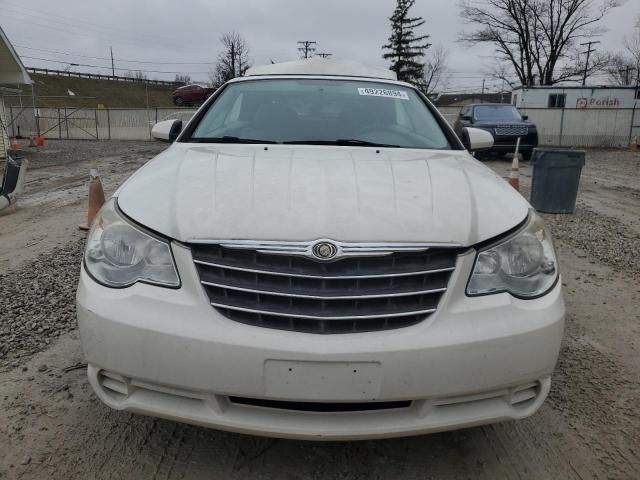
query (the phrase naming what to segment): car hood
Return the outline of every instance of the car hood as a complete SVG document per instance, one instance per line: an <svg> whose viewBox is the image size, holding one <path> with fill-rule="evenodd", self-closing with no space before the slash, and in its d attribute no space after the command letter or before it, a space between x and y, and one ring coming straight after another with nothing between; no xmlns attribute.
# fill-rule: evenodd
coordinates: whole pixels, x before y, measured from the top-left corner
<svg viewBox="0 0 640 480"><path fill-rule="evenodd" d="M463 151L448 151L351 147L303 146L212 145L176 143L138 171L116 192L119 208L133 220L157 232L181 241L235 239L303 241L324 238L348 242L431 242L468 246L501 234L521 222L528 214L529 204L499 176Z"/></svg>

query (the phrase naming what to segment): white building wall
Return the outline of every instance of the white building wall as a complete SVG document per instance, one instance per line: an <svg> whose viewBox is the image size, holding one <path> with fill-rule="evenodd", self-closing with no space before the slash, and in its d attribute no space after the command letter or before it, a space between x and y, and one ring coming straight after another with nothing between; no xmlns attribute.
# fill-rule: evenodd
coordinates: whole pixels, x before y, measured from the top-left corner
<svg viewBox="0 0 640 480"><path fill-rule="evenodd" d="M634 108L634 106L640 107L640 100L636 99L636 89L632 88L605 88L601 87L579 88L565 88L561 87L553 88L541 88L527 88L514 90L512 94L512 104L519 108L548 108L549 95L556 94L566 94L565 108L570 109L578 108L583 109L612 108Z"/></svg>

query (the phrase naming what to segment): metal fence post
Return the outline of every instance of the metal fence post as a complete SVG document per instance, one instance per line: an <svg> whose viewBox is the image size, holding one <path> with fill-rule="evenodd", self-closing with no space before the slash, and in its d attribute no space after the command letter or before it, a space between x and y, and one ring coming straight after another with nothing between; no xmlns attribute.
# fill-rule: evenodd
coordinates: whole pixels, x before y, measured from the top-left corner
<svg viewBox="0 0 640 480"><path fill-rule="evenodd" d="M58 125L58 129L59 133L58 139L62 139L62 121L60 113L60 108L57 108Z"/></svg>
<svg viewBox="0 0 640 480"><path fill-rule="evenodd" d="M108 134L108 140L111 140L111 129L110 114L110 110L108 107L106 110L107 114L107 118Z"/></svg>
<svg viewBox="0 0 640 480"><path fill-rule="evenodd" d="M10 116L9 118L10 122L12 134L12 137L16 138L15 137L15 120L13 114L13 109L12 105L9 106Z"/></svg>
<svg viewBox="0 0 640 480"><path fill-rule="evenodd" d="M561 112L560 130L559 135L559 146L563 146L563 138L564 120L565 112L565 108L563 105Z"/></svg>
<svg viewBox="0 0 640 480"><path fill-rule="evenodd" d="M99 140L98 120L98 111L96 107L94 110L95 126L96 136L96 140Z"/></svg>
<svg viewBox="0 0 640 480"><path fill-rule="evenodd" d="M632 144L633 138L632 139L635 120L636 104L638 103L636 102L633 107L631 114L629 131L628 142L627 142L629 146Z"/></svg>
<svg viewBox="0 0 640 480"><path fill-rule="evenodd" d="M65 106L64 110L64 114L66 133L66 137L68 141L69 138L69 129L68 120L67 109Z"/></svg>

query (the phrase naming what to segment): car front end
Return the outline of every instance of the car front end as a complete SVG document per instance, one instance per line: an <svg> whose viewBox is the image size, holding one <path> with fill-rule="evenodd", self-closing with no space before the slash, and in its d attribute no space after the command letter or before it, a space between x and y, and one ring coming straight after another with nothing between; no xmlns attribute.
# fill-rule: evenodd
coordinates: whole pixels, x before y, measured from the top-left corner
<svg viewBox="0 0 640 480"><path fill-rule="evenodd" d="M499 124L489 125L481 124L473 126L486 130L494 136L494 144L490 151L501 154L514 153L518 145L520 153L523 153L526 158L529 158L534 148L538 147L538 135L536 126L530 123L521 123L517 124ZM518 144L518 139L520 139L520 143Z"/></svg>
<svg viewBox="0 0 640 480"><path fill-rule="evenodd" d="M527 417L537 411L548 394L563 332L564 306L554 246L542 220L510 186L463 150L441 117L432 118L444 136L429 134L434 148L399 148L404 134L388 133L384 143L373 147L371 139L305 140L279 138L308 121L310 132L318 125L309 112L317 104L320 114L347 127L362 123L343 119L324 102L304 101L335 90L338 106L353 100L353 109L369 105L380 114L408 108L408 100L427 102L408 85L393 81L288 77L237 80L208 101L173 145L128 180L100 212L89 234L77 295L77 314L90 383L98 396L109 407L230 431L276 437L318 440L347 440L414 435ZM226 102L237 118L230 120L234 135L199 134L202 124L221 132L220 119L206 109ZM257 122L244 122L242 108L254 108L258 119L265 104L271 108L257 137ZM251 101L257 90L268 102ZM288 124L293 107L301 109ZM231 93L243 99L241 109Z"/></svg>

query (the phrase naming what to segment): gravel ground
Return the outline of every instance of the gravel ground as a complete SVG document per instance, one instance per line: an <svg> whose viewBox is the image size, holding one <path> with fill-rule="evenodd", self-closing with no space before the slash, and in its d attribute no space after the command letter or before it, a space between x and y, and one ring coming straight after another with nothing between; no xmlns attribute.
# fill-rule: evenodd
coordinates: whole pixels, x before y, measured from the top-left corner
<svg viewBox="0 0 640 480"><path fill-rule="evenodd" d="M640 233L640 154L621 151L589 151L586 157L586 164L581 178L576 211L573 215L557 214L542 214L553 233L554 240L571 246L577 256L600 262L619 271L624 271L637 277L640 273ZM530 198L530 189L532 169L530 163L526 162L521 165L520 181L522 193L526 198ZM495 161L485 163L506 177L510 168L510 161Z"/></svg>
<svg viewBox="0 0 640 480"><path fill-rule="evenodd" d="M54 167L74 166L88 159L100 159L109 156L117 156L125 160L133 154L138 155L147 152L153 155L165 148L166 144L151 142L125 141L105 141L55 140L47 141L45 148L33 148L23 147L24 155L30 160L30 170Z"/></svg>
<svg viewBox="0 0 640 480"><path fill-rule="evenodd" d="M75 292L79 276L81 255L84 244L83 239L76 239L67 246L58 247L27 262L20 268L0 275L0 298L4 299L0 327L0 371L20 366L22 360L45 348L59 336L76 328L77 324L75 316Z"/></svg>
<svg viewBox="0 0 640 480"><path fill-rule="evenodd" d="M619 270L628 272L640 279L640 236L633 229L614 218L599 214L586 206L580 205L573 216L545 214L545 219L552 231L556 242L564 242L571 245L578 256L600 262Z"/></svg>
<svg viewBox="0 0 640 480"><path fill-rule="evenodd" d="M568 311L565 339L548 400L537 414L525 420L413 438L365 442L312 443L258 438L221 432L111 410L97 401L86 381L75 323L73 302L84 237L76 228L85 210L87 170L98 166L109 194L129 175L162 147L149 143L52 142L33 161L26 193L16 211L0 218L0 319L0 478L147 478L162 479L195 478L233 479L274 478L290 480L329 478L354 479L410 478L627 479L640 479L640 312L640 275L637 254L640 249L640 155L627 152L589 152L575 215L545 215L555 235ZM509 170L508 161L492 161L487 164L503 175ZM523 193L527 195L531 171L526 163L522 170Z"/></svg>

